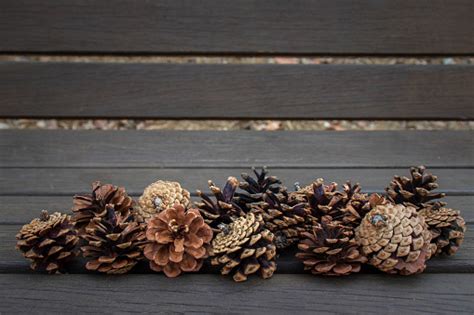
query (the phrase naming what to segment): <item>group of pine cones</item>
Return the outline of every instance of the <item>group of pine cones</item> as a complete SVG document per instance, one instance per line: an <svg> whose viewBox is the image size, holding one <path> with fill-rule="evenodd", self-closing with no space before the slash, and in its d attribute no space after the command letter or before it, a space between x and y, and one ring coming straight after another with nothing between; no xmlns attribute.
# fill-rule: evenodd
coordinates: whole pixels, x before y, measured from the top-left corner
<svg viewBox="0 0 474 315"><path fill-rule="evenodd" d="M411 177L394 176L384 195L362 193L360 185L347 182L340 190L336 183L325 184L321 178L305 187L296 186L295 191L289 192L276 177L268 175L267 169L254 170L255 177L242 173L242 181L230 176L222 189L209 180L210 196L197 190L200 201L192 203L189 192L178 183L159 180L146 188L137 203L127 194L124 188L98 182L93 183L91 194L74 196L72 215L43 211L40 217L23 226L17 236L17 247L31 263L31 269L56 273L66 272L67 263L80 254L86 259L86 269L111 274L122 274L128 272L140 261L147 261L151 270L164 273L167 277L176 277L182 273L199 271L207 258L224 275L230 274L235 281L245 281L250 274L258 274L265 279L271 277L277 268L276 256L290 247L297 247L296 256L311 273L325 275L346 275L360 271L363 264L369 264L384 272L405 275L420 273L426 268L426 261L437 254L453 255L462 243L466 227L459 211L447 208L445 203L440 200L445 194L432 192L438 187L437 178L420 166L410 168Z"/></svg>

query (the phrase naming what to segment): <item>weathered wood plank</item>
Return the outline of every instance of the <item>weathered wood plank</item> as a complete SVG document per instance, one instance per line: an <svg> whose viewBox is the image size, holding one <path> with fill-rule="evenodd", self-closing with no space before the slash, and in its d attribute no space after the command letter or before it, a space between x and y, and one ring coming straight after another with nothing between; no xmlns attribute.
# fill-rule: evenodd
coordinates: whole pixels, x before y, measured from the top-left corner
<svg viewBox="0 0 474 315"><path fill-rule="evenodd" d="M72 194L68 196L0 196L0 223L15 224L23 224L30 221L33 217L38 216L41 210L46 209L50 211L69 212L72 206ZM452 208L461 210L466 221L469 222L474 222L474 196L449 196L444 199L448 204ZM194 196L192 200L197 200ZM135 198L139 196L134 195Z"/></svg>
<svg viewBox="0 0 474 315"><path fill-rule="evenodd" d="M422 0L416 1L394 0L364 1L342 0L338 1L322 0L273 1L245 0L206 0L197 2L190 0L131 1L115 0L105 3L83 0L51 0L39 2L32 0L2 0L0 8L0 51L57 52L106 52L229 53L284 53L357 54L465 54L474 52L474 6L471 0Z"/></svg>
<svg viewBox="0 0 474 315"><path fill-rule="evenodd" d="M233 118L350 119L474 119L474 109L471 102L474 97L474 66L422 66L404 65L388 66L344 65L305 66L297 65L284 66L274 65L189 65L155 64L63 63L7 63L0 63L0 98L2 102L0 117L109 117L200 118Z"/></svg>
<svg viewBox="0 0 474 315"><path fill-rule="evenodd" d="M201 167L248 167L252 165L266 165L270 167L301 168L319 167L346 168L403 168L413 165L424 164L429 167L456 168L471 168L474 164L474 132L468 131L393 131L365 132L361 131L341 132L260 132L239 131L227 132L205 131L84 131L32 130L0 130L0 165L4 167L139 167L160 168Z"/></svg>
<svg viewBox="0 0 474 315"><path fill-rule="evenodd" d="M474 227L471 223L468 228L465 240L461 248L457 254L451 257L437 257L432 259L428 262L427 273L474 273ZM0 225L0 273L30 273L29 264L15 248L15 235L21 226L19 225ZM277 273L304 273L303 266L298 260L294 258L294 251L291 250L281 254L277 261L278 267ZM86 273L84 259L78 257L69 267L68 271L71 273ZM143 262L133 270L134 273L151 273L147 263ZM205 267L200 273L218 273L218 269L206 263ZM372 273L377 272L375 269L368 267L363 270L364 273Z"/></svg>
<svg viewBox="0 0 474 315"><path fill-rule="evenodd" d="M159 179L177 181L192 193L198 190L209 192L207 182L210 178L216 185L223 186L228 176L234 176L241 180L240 174L244 172L253 175L251 168L232 168L218 169L208 168L170 169L136 168L132 169L120 168L0 168L0 195L39 195L70 196L74 194L88 192L92 182L98 180L104 182L126 187L129 194L134 195L141 194L147 185ZM270 174L278 177L289 190L293 190L294 183L298 182L302 185L308 184L318 178L323 178L328 182L335 181L341 185L348 180L361 183L364 191L382 193L394 175L409 176L409 169L324 169L320 168L282 169L276 169L269 169ZM474 195L474 169L434 169L429 171L438 176L439 190L452 195Z"/></svg>
<svg viewBox="0 0 474 315"><path fill-rule="evenodd" d="M312 277L308 275L277 275L269 280L252 279L244 283L237 284L226 278L213 275L187 275L174 279L167 279L163 276L156 275L98 276L70 275L58 276L36 275L0 275L0 311L7 313L42 313L117 313L129 312L172 313L260 313L264 310L273 314L288 314L296 311L300 314L329 313L380 314L380 309L390 314L442 313L472 314L474 307L472 301L474 294L473 287L474 275L448 274L414 276L412 277L392 277L384 275L363 275L336 278Z"/></svg>

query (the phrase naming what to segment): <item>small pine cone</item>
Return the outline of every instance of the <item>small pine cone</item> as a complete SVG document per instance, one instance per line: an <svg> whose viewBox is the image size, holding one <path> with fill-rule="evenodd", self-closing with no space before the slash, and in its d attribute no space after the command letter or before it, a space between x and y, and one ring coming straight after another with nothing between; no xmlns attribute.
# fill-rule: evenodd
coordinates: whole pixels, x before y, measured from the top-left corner
<svg viewBox="0 0 474 315"><path fill-rule="evenodd" d="M463 241L466 228L464 219L460 216L460 211L442 207L439 203L422 209L418 212L425 220L428 226L432 236L432 255L439 255L444 254L449 255L453 255L456 253Z"/></svg>
<svg viewBox="0 0 474 315"><path fill-rule="evenodd" d="M242 192L235 192L234 200L245 212L249 212L253 206L258 205L263 201L263 196L268 190L272 193L280 193L287 190L286 189L278 178L274 176L268 176L268 169L264 166L259 173L255 168L252 168L256 178L253 178L246 173L242 173L241 176L244 181L239 183L239 188L243 190Z"/></svg>
<svg viewBox="0 0 474 315"><path fill-rule="evenodd" d="M94 217L83 231L78 235L87 243L81 249L83 256L89 259L86 265L86 269L111 274L123 274L129 271L143 258L142 251L146 241L144 226L134 221L131 214L122 215L120 212L115 211L113 205L106 205L106 215Z"/></svg>
<svg viewBox="0 0 474 315"><path fill-rule="evenodd" d="M74 227L70 220L70 216L56 212L50 215L46 210L43 210L40 218L33 219L29 224L24 225L16 236L17 240L16 248L22 252L25 258L31 261L31 269L39 271L46 271L50 273L55 273L64 272L65 264L77 255L76 245L78 241Z"/></svg>
<svg viewBox="0 0 474 315"><path fill-rule="evenodd" d="M152 217L148 222L146 236L149 242L144 249L145 256L150 262L150 268L155 271L159 272L163 271L167 277L176 277L183 272L194 272L199 271L203 263L204 258L208 257L208 248L213 236L212 229L207 225L197 209L188 209L187 212L182 205L176 205L163 211Z"/></svg>
<svg viewBox="0 0 474 315"><path fill-rule="evenodd" d="M314 274L342 276L361 271L361 265L367 261L366 257L360 253L358 243L355 241L353 229L335 222L327 222L329 223L316 224L311 232L305 232L301 234L301 240L298 245L299 252L295 256L302 261L305 266L305 270L309 270Z"/></svg>
<svg viewBox="0 0 474 315"><path fill-rule="evenodd" d="M171 207L177 204L183 205L186 209L190 203L190 193L186 190L177 182L165 181L159 180L146 187L138 201L139 207L135 210L135 215L138 222L146 222L155 214Z"/></svg>
<svg viewBox="0 0 474 315"><path fill-rule="evenodd" d="M128 196L124 188L111 185L112 184L106 184L102 185L98 180L92 184L93 192L89 195L78 195L74 196L74 204L72 209L73 213L72 219L76 227L81 233L95 216L104 217L107 213L106 205L112 205L115 211L119 212L122 216L127 217L131 212L133 210L134 202L132 198Z"/></svg>
<svg viewBox="0 0 474 315"><path fill-rule="evenodd" d="M286 248L299 241L299 234L309 229L318 220L311 216L311 211L307 208L305 203L301 203L289 206L286 202L287 202L288 195L268 191L263 196L263 200L259 206L254 206L251 210L251 212L262 215L265 225L275 236L275 244L278 249Z"/></svg>
<svg viewBox="0 0 474 315"><path fill-rule="evenodd" d="M274 236L269 230L264 228L263 218L259 215L249 213L244 216L237 218L234 222L230 223L224 231L217 234L212 242L211 256L213 256L211 261L212 265L217 265L222 266L221 271L222 275L233 274L234 281L239 282L247 280L248 275L258 272L263 279L270 278L276 269L276 264L275 260L276 252L276 247L273 242Z"/></svg>
<svg viewBox="0 0 474 315"><path fill-rule="evenodd" d="M410 167L411 178L405 177L395 176L386 189L389 200L397 204L402 204L414 206L415 208L420 209L428 206L430 201L442 198L446 195L443 193L433 193L432 191L438 188L437 177L429 173L425 172L426 168L424 166Z"/></svg>
<svg viewBox="0 0 474 315"><path fill-rule="evenodd" d="M201 202L195 202L195 206L198 208L206 223L210 225L214 232L219 232L223 226L232 222L236 218L246 213L243 210L234 200L235 192L239 184L237 178L233 177L229 177L227 180L225 185L222 190L216 186L212 181L208 181L209 187L216 201L214 201L199 190L196 192L201 199Z"/></svg>
<svg viewBox="0 0 474 315"><path fill-rule="evenodd" d="M409 275L422 272L426 267L425 261L431 257L430 245L431 235L425 222L422 216L417 213L415 207L400 205L386 204L377 206L373 209L365 216L360 225L356 230L356 240L361 246L363 254L369 258L369 263L381 270L388 273L397 273L403 275Z"/></svg>

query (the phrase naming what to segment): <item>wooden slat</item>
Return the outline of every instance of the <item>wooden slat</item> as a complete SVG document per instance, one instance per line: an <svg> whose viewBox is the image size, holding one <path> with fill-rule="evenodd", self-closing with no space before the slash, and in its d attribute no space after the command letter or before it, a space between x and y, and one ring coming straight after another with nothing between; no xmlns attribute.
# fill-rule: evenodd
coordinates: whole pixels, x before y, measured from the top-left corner
<svg viewBox="0 0 474 315"><path fill-rule="evenodd" d="M471 102L474 97L474 66L446 66L432 65L422 67L410 65L379 66L343 65L303 66L297 65L203 65L80 63L57 63L5 62L0 64L0 98L2 102L0 117L36 117L167 118L215 118L364 119L474 119L474 109Z"/></svg>
<svg viewBox="0 0 474 315"><path fill-rule="evenodd" d="M31 0L2 0L0 7L0 51L57 52L157 52L176 53L288 53L355 54L465 54L474 52L474 6L471 0L421 0L417 1L395 0L338 0L299 0L290 2L281 0L205 0L197 2L190 0L131 1L125 0L115 0L105 3L98 1L76 0L63 1L57 0L39 1Z"/></svg>
<svg viewBox="0 0 474 315"><path fill-rule="evenodd" d="M188 275L173 279L167 279L163 276L136 275L118 276L84 276L70 275L58 276L36 275L0 275L0 311L7 313L65 313L121 313L136 312L159 313L259 313L263 311L274 314L289 314L297 310L298 314L335 313L380 314L380 310L386 310L390 313L412 314L417 313L442 313L471 314L474 310L472 301L474 293L472 285L474 275L441 274L439 275L423 275L415 277L391 277L384 275L361 275L350 277L328 278L303 275L277 275L269 280L252 279L244 283L237 284L226 278L210 275Z"/></svg>
<svg viewBox="0 0 474 315"><path fill-rule="evenodd" d="M104 183L112 183L126 188L128 193L132 195L139 195L147 185L159 179L177 181L193 194L198 189L205 192L209 192L207 181L211 179L215 184L221 187L229 176L234 176L241 180L240 174L244 172L254 176L252 169L238 168L215 169L211 168L168 169L148 168L34 168L0 168L0 195L39 195L70 196L74 194L89 192L92 182L99 180ZM298 182L302 185L306 185L318 178L324 178L326 182L336 182L341 185L348 180L361 183L363 190L370 193L374 192L382 193L394 175L409 176L409 169L325 169L321 168L283 169L276 169L269 169L269 173L278 177L290 191L294 189L294 183ZM429 171L438 176L439 191L454 195L474 195L474 169L433 169Z"/></svg>
<svg viewBox="0 0 474 315"><path fill-rule="evenodd" d="M87 131L27 130L0 130L0 165L4 167L134 167L164 168L195 167L246 167L265 164L270 167L301 168L315 167L350 168L358 167L377 168L403 168L413 165L424 164L429 167L456 168L471 168L474 164L474 131L433 131L327 132L252 132L246 131L226 132L204 131L197 132L175 131Z"/></svg>
<svg viewBox="0 0 474 315"><path fill-rule="evenodd" d="M435 257L428 262L427 273L474 273L474 226L470 223L467 230L465 240L457 254L451 257ZM21 225L0 225L0 273L28 273L32 272L29 268L29 262L23 258L19 251L15 250L15 235L21 227ZM277 260L278 268L277 273L304 273L303 266L294 256L294 251L291 250L283 252ZM86 261L82 258L77 258L68 268L68 273L87 273L84 267ZM143 262L133 270L134 273L151 273L147 263ZM219 273L218 269L207 262L201 273ZM368 266L363 271L363 273L373 273L378 271Z"/></svg>

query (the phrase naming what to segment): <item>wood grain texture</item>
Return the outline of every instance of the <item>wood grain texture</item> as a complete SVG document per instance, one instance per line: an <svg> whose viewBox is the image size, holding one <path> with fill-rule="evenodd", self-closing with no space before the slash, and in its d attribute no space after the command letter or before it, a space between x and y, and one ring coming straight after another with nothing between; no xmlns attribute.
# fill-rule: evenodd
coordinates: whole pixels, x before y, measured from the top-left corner
<svg viewBox="0 0 474 315"><path fill-rule="evenodd" d="M301 168L315 167L352 168L364 167L371 168L403 168L424 163L427 167L458 168L471 168L474 164L474 131L393 131L365 132L361 131L341 132L261 132L239 131L227 132L205 131L76 131L40 130L2 130L0 134L0 165L4 167L145 167L151 168L212 167L248 167L252 165L266 165L270 167Z"/></svg>
<svg viewBox="0 0 474 315"><path fill-rule="evenodd" d="M68 63L0 62L0 117L62 117L139 118L229 118L314 119L474 119L474 108L471 103L474 98L474 66L466 65L445 66L433 65L424 66L402 65L385 66L355 65L283 65L193 65L159 64Z"/></svg>
<svg viewBox="0 0 474 315"><path fill-rule="evenodd" d="M38 2L33 0L2 0L0 7L0 51L57 52L127 52L150 53L154 52L177 53L306 53L329 54L466 54L474 52L474 6L471 0L421 0L417 1L395 0L339 0L299 0L290 2L282 0L206 0L197 2L190 0L163 0L157 1L135 0L113 0L106 3L84 0L51 0Z"/></svg>
<svg viewBox="0 0 474 315"><path fill-rule="evenodd" d="M165 313L225 313L234 314L267 312L274 314L288 314L297 310L298 314L331 313L380 314L380 309L389 314L453 313L460 314L472 314L474 307L472 301L474 294L472 284L474 276L457 274L425 274L414 277L392 277L384 275L361 275L337 278L311 277L307 275L277 275L269 280L252 279L244 283L237 284L226 278L213 275L187 275L171 280L159 275L96 276L68 275L54 277L43 275L0 275L0 311L7 313L41 312L46 313L121 313L134 312Z"/></svg>
<svg viewBox="0 0 474 315"><path fill-rule="evenodd" d="M168 169L148 168L0 168L0 195L14 195L43 196L47 195L60 196L71 196L78 193L85 193L89 191L92 182L99 180L104 183L112 183L126 188L128 193L132 195L140 195L146 186L159 179L176 181L193 194L198 189L204 192L209 192L207 181L212 180L217 186L222 187L229 176L234 176L241 180L240 174L244 172L254 176L251 168L227 168L223 169L205 168L189 168L185 169L173 168ZM394 175L409 176L409 169L337 169L311 168L291 169L269 169L269 174L277 176L291 192L294 188L294 183L298 182L304 187L318 178L324 178L326 182L337 182L341 186L348 180L354 183L360 182L364 192L383 192ZM474 195L474 169L431 169L427 170L438 177L439 191L453 195Z"/></svg>

